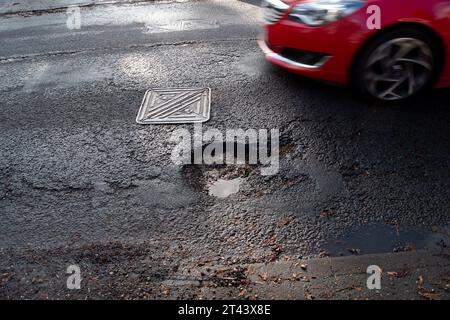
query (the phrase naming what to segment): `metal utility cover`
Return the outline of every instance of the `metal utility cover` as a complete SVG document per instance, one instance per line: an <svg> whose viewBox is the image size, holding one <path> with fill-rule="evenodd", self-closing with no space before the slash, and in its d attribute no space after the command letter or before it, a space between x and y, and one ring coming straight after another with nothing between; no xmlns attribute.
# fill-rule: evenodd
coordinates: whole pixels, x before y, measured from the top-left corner
<svg viewBox="0 0 450 320"><path fill-rule="evenodd" d="M210 88L175 88L171 89L151 89L146 92L136 119L137 123L142 124L166 124L189 123L196 123L209 121L210 115L210 110L211 92Z"/></svg>

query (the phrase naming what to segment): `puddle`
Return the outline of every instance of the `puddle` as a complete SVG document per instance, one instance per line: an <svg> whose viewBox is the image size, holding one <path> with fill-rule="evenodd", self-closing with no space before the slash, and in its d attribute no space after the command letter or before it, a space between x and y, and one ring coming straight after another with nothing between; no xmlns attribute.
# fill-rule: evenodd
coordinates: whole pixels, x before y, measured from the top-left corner
<svg viewBox="0 0 450 320"><path fill-rule="evenodd" d="M379 223L374 223L349 229L345 232L346 236L333 240L329 241L323 248L333 256L340 256L351 255L357 253L366 254L392 252L407 251L422 249L442 249L450 246L450 226L442 227L434 227L433 230L426 230L416 227L401 227L397 229L396 226Z"/></svg>
<svg viewBox="0 0 450 320"><path fill-rule="evenodd" d="M208 189L209 194L218 198L225 198L233 194L235 194L239 192L241 183L246 179L239 178L235 178L237 179L227 180L220 179L209 186Z"/></svg>

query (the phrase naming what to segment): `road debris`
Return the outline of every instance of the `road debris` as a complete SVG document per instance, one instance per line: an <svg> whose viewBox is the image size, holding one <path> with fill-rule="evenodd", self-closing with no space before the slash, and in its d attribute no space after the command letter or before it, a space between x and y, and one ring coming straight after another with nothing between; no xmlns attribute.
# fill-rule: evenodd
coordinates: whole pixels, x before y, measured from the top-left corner
<svg viewBox="0 0 450 320"><path fill-rule="evenodd" d="M387 275L398 278L402 278L408 275L409 274L408 271L404 270L399 272L395 271L390 271L386 272Z"/></svg>
<svg viewBox="0 0 450 320"><path fill-rule="evenodd" d="M356 248L347 248L348 251L353 254L357 255L361 254L361 250Z"/></svg>

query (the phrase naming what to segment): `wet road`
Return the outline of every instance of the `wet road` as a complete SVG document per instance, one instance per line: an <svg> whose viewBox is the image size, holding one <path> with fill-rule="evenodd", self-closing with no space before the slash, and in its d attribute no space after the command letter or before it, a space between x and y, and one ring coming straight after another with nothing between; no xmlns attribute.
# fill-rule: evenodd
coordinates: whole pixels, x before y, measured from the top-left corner
<svg viewBox="0 0 450 320"><path fill-rule="evenodd" d="M65 13L2 17L0 27L0 215L0 247L4 250L63 250L66 257L86 246L132 246L163 259L165 264L178 266L215 261L223 263L268 261L290 257L318 255L322 250L333 250L332 255L346 254L346 245L336 249L335 240L346 241L364 253L398 250L407 247L436 247L448 245L450 178L450 96L448 91L438 91L412 105L393 107L371 105L354 97L351 92L289 74L267 64L256 43L258 11L252 3L225 0L124 6L106 6L82 9L82 30L67 30ZM208 85L212 90L211 120L204 124L204 129L279 129L281 133L280 173L272 177L262 177L256 167L176 166L169 160L173 145L168 138L177 127L192 129L190 125L142 126L134 122L145 91L151 87L183 87ZM207 187L220 179L238 179L240 191L225 198L215 198ZM369 245L385 233L391 234L377 245ZM357 237L360 229L367 236Z"/></svg>

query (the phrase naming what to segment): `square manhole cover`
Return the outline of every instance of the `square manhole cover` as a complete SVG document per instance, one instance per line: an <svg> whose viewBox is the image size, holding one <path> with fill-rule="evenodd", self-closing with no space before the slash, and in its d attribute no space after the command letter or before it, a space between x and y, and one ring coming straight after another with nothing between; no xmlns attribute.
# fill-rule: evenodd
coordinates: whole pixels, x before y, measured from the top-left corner
<svg viewBox="0 0 450 320"><path fill-rule="evenodd" d="M175 88L171 89L151 89L146 92L136 119L137 123L142 124L163 124L192 123L205 122L209 120L210 116L210 108L211 92L210 88Z"/></svg>

